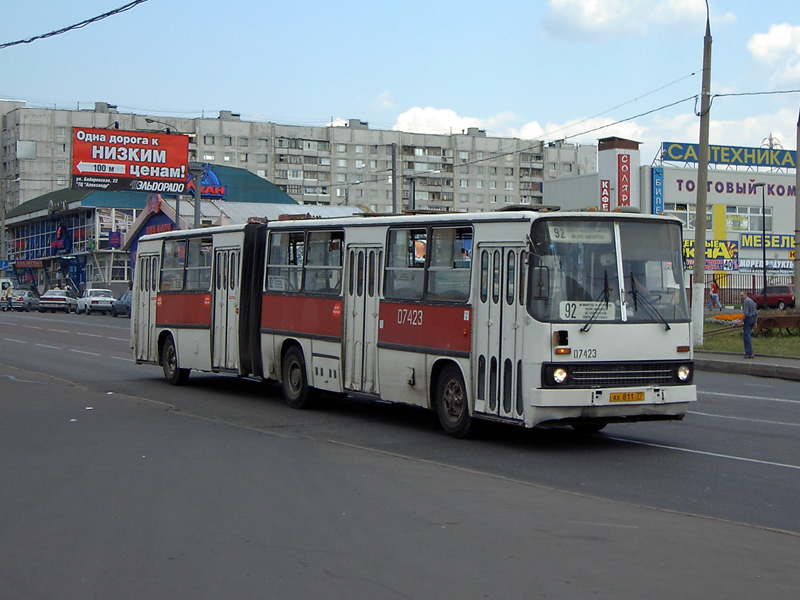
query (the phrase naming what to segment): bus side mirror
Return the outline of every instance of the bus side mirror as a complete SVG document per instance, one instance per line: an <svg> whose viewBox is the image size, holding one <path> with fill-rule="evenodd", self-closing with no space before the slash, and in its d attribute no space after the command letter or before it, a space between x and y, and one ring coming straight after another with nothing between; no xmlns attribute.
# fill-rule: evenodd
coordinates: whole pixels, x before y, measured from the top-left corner
<svg viewBox="0 0 800 600"><path fill-rule="evenodd" d="M537 300L543 300L549 298L549 268L545 266L535 266L530 269L530 275L528 279L528 297Z"/></svg>

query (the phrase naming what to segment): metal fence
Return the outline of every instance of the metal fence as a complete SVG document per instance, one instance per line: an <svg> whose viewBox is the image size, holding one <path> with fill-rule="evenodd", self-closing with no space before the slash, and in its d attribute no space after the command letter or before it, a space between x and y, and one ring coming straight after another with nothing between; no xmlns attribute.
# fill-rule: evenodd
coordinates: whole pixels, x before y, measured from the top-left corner
<svg viewBox="0 0 800 600"><path fill-rule="evenodd" d="M764 279L762 274L736 273L722 273L705 274L705 289L703 302L707 305L709 300L710 288L712 281L716 281L719 288L720 302L727 306L741 304L740 291L760 293L764 286ZM767 275L767 285L786 285L793 284L794 275ZM694 282L694 274L689 272L689 281L688 293L690 305L692 301L692 286Z"/></svg>

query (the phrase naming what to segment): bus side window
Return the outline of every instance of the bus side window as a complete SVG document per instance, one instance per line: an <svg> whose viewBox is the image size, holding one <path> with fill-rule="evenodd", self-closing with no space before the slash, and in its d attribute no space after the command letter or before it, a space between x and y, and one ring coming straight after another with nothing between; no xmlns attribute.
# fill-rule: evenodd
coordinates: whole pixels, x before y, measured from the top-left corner
<svg viewBox="0 0 800 600"><path fill-rule="evenodd" d="M186 240L181 240L177 241L169 240L164 243L160 290L163 291L179 291L183 290L184 285L184 269L186 258Z"/></svg>
<svg viewBox="0 0 800 600"><path fill-rule="evenodd" d="M189 247L187 267L186 290L192 290L205 291L209 290L211 273L212 247L212 242L211 238L204 238L202 239L193 239L189 241Z"/></svg>
<svg viewBox="0 0 800 600"><path fill-rule="evenodd" d="M336 295L340 294L341 277L343 258L343 242L344 234L340 231L311 231L308 235L308 244L304 269L304 291L315 293Z"/></svg>
<svg viewBox="0 0 800 600"><path fill-rule="evenodd" d="M427 232L423 229L415 229L413 230L390 230L389 235L389 251L387 255L387 264L385 282L385 297L400 299L422 299L424 284L424 271L427 248Z"/></svg>
<svg viewBox="0 0 800 600"><path fill-rule="evenodd" d="M304 252L304 232L295 231L293 232L274 232L270 235L266 287L267 291L295 292L301 290L302 270L302 264Z"/></svg>
<svg viewBox="0 0 800 600"><path fill-rule="evenodd" d="M432 232L432 248L428 270L427 298L435 300L445 300L461 302L467 302L470 285L472 241L473 237L471 228L449 228L434 228Z"/></svg>

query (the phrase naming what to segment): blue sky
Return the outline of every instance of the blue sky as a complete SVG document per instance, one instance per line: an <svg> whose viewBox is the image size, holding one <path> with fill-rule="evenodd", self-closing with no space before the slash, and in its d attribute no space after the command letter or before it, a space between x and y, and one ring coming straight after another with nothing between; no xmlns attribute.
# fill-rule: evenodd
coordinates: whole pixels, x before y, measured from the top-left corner
<svg viewBox="0 0 800 600"><path fill-rule="evenodd" d="M320 126L354 117L369 122L371 128L445 134L476 126L493 135L589 143L614 134L643 142L641 160L648 164L656 155L660 141L697 142L699 126L694 97L699 96L706 11L705 0L459 0L384 2L374 0L281 2L269 0L149 0L125 12L54 37L0 49L0 98L22 100L34 107L91 108L96 100L116 104L121 112L184 117L216 117L220 109L240 113L243 119ZM711 144L758 146L771 134L786 149L795 149L800 93L800 13L796 0L709 0L713 41L712 84ZM0 22L0 44L48 33L121 7L131 0L30 0L5 4Z"/></svg>

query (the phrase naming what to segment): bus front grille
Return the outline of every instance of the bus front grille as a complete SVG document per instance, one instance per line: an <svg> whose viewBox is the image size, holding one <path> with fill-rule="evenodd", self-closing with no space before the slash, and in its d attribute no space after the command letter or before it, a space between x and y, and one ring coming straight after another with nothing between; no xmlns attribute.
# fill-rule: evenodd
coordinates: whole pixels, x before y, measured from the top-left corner
<svg viewBox="0 0 800 600"><path fill-rule="evenodd" d="M687 381L679 382L676 375L679 365L687 365L692 366L692 361L640 361L634 362L572 363L543 363L542 382L544 387L600 388L672 385L691 383L691 379ZM560 385L554 383L552 373L558 369L565 369L568 373L567 381Z"/></svg>

